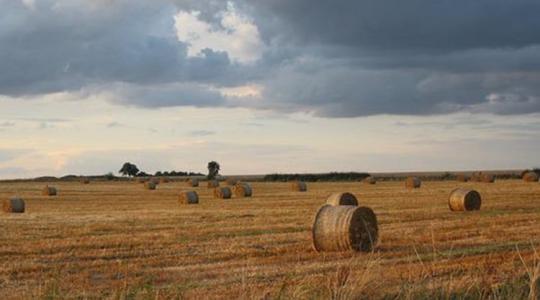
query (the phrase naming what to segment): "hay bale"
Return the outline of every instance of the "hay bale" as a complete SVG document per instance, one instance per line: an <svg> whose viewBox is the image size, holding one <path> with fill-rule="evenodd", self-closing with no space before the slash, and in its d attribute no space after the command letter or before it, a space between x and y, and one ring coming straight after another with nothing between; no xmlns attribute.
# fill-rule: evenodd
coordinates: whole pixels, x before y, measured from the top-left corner
<svg viewBox="0 0 540 300"><path fill-rule="evenodd" d="M90 182L90 180L88 178L84 177L80 179L80 182L83 184L89 184Z"/></svg>
<svg viewBox="0 0 540 300"><path fill-rule="evenodd" d="M234 186L239 182L238 179L232 178L228 178L226 181L227 185L232 186Z"/></svg>
<svg viewBox="0 0 540 300"><path fill-rule="evenodd" d="M376 179L374 177L370 176L368 177L367 177L362 181L364 184L368 184L371 185L376 184Z"/></svg>
<svg viewBox="0 0 540 300"><path fill-rule="evenodd" d="M293 181L295 182L291 182L291 190L293 191L302 192L306 192L307 190L307 185L305 182L299 181Z"/></svg>
<svg viewBox="0 0 540 300"><path fill-rule="evenodd" d="M194 191L188 191L181 193L179 196L179 203L183 205L192 204L197 204L199 203L199 199L198 194Z"/></svg>
<svg viewBox="0 0 540 300"><path fill-rule="evenodd" d="M208 181L207 182L207 188L215 188L220 186L219 181L217 180L210 180Z"/></svg>
<svg viewBox="0 0 540 300"><path fill-rule="evenodd" d="M214 190L214 198L223 199L230 199L232 195L232 192L230 188L228 187L216 187Z"/></svg>
<svg viewBox="0 0 540 300"><path fill-rule="evenodd" d="M408 177L405 182L406 189L407 188L411 189L420 188L421 186L421 180L417 177Z"/></svg>
<svg viewBox="0 0 540 300"><path fill-rule="evenodd" d="M145 189L150 190L155 190L157 186L155 182L151 181L146 181L144 185Z"/></svg>
<svg viewBox="0 0 540 300"><path fill-rule="evenodd" d="M539 181L539 177L537 173L533 172L528 172L523 175L523 180L526 182L537 182Z"/></svg>
<svg viewBox="0 0 540 300"><path fill-rule="evenodd" d="M49 187L47 184L42 190L42 195L47 196L56 196L57 194L57 189L53 187Z"/></svg>
<svg viewBox="0 0 540 300"><path fill-rule="evenodd" d="M160 179L158 178L153 177L149 179L149 182L151 182L155 184L155 185L159 185L160 183Z"/></svg>
<svg viewBox="0 0 540 300"><path fill-rule="evenodd" d="M353 194L345 192L347 193L334 193L330 195L327 199L326 203L333 206L346 205L354 206L358 206L358 200Z"/></svg>
<svg viewBox="0 0 540 300"><path fill-rule="evenodd" d="M458 174L460 175L456 175L456 181L461 182L466 182L470 179L468 177L462 174Z"/></svg>
<svg viewBox="0 0 540 300"><path fill-rule="evenodd" d="M199 180L195 178L190 178L186 180L187 185L190 187L198 187L199 185Z"/></svg>
<svg viewBox="0 0 540 300"><path fill-rule="evenodd" d="M142 177L138 177L137 180L138 183L144 184L147 180L146 178Z"/></svg>
<svg viewBox="0 0 540 300"><path fill-rule="evenodd" d="M312 229L313 246L315 250L319 252L324 251L372 251L377 243L378 237L378 227L376 215L369 207L347 206L339 206L325 205L320 208L315 217Z"/></svg>
<svg viewBox="0 0 540 300"><path fill-rule="evenodd" d="M171 180L167 177L161 177L159 180L160 183L169 183L170 181Z"/></svg>
<svg viewBox="0 0 540 300"><path fill-rule="evenodd" d="M246 183L241 183L239 182L238 184L237 182L233 188L234 193L236 197L252 197L252 189L250 185Z"/></svg>
<svg viewBox="0 0 540 300"><path fill-rule="evenodd" d="M451 211L464 211L479 210L481 206L481 195L477 191L469 189L463 188L458 188L453 190L450 195L448 204Z"/></svg>
<svg viewBox="0 0 540 300"><path fill-rule="evenodd" d="M25 203L23 199L19 197L11 197L10 199L4 200L3 205L3 211L7 213L24 213L25 211Z"/></svg>
<svg viewBox="0 0 540 300"><path fill-rule="evenodd" d="M495 182L495 176L490 174L483 174L481 177L481 182L487 183L491 183Z"/></svg>

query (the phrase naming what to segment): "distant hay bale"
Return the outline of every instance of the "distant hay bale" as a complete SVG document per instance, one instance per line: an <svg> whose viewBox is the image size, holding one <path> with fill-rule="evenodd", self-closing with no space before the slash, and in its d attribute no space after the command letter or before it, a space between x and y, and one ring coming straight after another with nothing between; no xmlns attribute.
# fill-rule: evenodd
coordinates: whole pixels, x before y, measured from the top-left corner
<svg viewBox="0 0 540 300"><path fill-rule="evenodd" d="M190 178L186 180L187 185L190 187L198 187L199 185L199 180L195 178Z"/></svg>
<svg viewBox="0 0 540 300"><path fill-rule="evenodd" d="M307 190L307 185L305 182L299 181L293 181L295 182L291 182L291 190L293 191L302 192L306 192Z"/></svg>
<svg viewBox="0 0 540 300"><path fill-rule="evenodd" d="M370 176L368 177L367 177L363 180L361 181L365 184L369 184L371 185L376 184L376 179L374 177Z"/></svg>
<svg viewBox="0 0 540 300"><path fill-rule="evenodd" d="M217 180L208 180L207 183L207 188L215 188L220 186L219 181Z"/></svg>
<svg viewBox="0 0 540 300"><path fill-rule="evenodd" d="M407 188L411 189L420 188L421 186L421 180L417 177L408 177L405 182L406 189Z"/></svg>
<svg viewBox="0 0 540 300"><path fill-rule="evenodd" d="M326 203L333 206L346 205L354 206L358 206L358 201L356 197L352 194L347 192L343 193L334 193L330 195L327 199Z"/></svg>
<svg viewBox="0 0 540 300"><path fill-rule="evenodd" d="M464 211L479 210L481 206L481 195L477 191L470 189L462 188L458 188L453 190L450 195L448 204L451 211Z"/></svg>
<svg viewBox="0 0 540 300"><path fill-rule="evenodd" d="M232 195L232 192L230 188L228 187L216 187L214 190L214 198L223 199L230 199Z"/></svg>
<svg viewBox="0 0 540 300"><path fill-rule="evenodd" d="M462 174L458 174L460 175L456 175L456 181L461 182L466 182L470 179L468 177Z"/></svg>
<svg viewBox="0 0 540 300"><path fill-rule="evenodd" d="M233 188L234 193L236 197L252 197L252 189L250 185L246 183L243 183L237 182Z"/></svg>
<svg viewBox="0 0 540 300"><path fill-rule="evenodd" d="M495 176L491 174L483 174L481 177L481 182L487 183L491 183L495 182Z"/></svg>
<svg viewBox="0 0 540 300"><path fill-rule="evenodd" d="M90 180L88 178L84 177L80 179L80 182L83 184L89 184L90 182Z"/></svg>
<svg viewBox="0 0 540 300"><path fill-rule="evenodd" d="M137 182L143 184L147 181L147 179L143 177L138 177Z"/></svg>
<svg viewBox="0 0 540 300"><path fill-rule="evenodd" d="M528 172L523 175L523 180L526 182L537 182L539 181L539 177L537 173L533 172Z"/></svg>
<svg viewBox="0 0 540 300"><path fill-rule="evenodd" d="M227 185L232 186L234 186L239 182L238 179L232 178L228 178L226 181Z"/></svg>
<svg viewBox="0 0 540 300"><path fill-rule="evenodd" d="M333 206L328 204L321 207L317 213L313 224L312 231L313 245L316 251L360 251L367 252L373 250L378 240L378 227L376 215L369 207L347 206L343 205L339 206Z"/></svg>
<svg viewBox="0 0 540 300"><path fill-rule="evenodd" d="M169 183L170 181L171 180L167 177L161 177L159 180L160 183Z"/></svg>
<svg viewBox="0 0 540 300"><path fill-rule="evenodd" d="M185 191L187 192L182 192L179 196L179 203L183 205L192 204L197 204L199 203L199 199L198 194L194 191Z"/></svg>
<svg viewBox="0 0 540 300"><path fill-rule="evenodd" d="M47 196L56 196L57 194L57 189L55 187L45 186L42 190L42 195Z"/></svg>
<svg viewBox="0 0 540 300"><path fill-rule="evenodd" d="M149 182L153 182L155 185L159 185L160 183L160 179L158 178L153 177L149 179Z"/></svg>
<svg viewBox="0 0 540 300"><path fill-rule="evenodd" d="M19 197L10 197L12 198L3 201L3 211L7 213L24 213L25 211L25 203L23 199Z"/></svg>
<svg viewBox="0 0 540 300"><path fill-rule="evenodd" d="M146 181L144 185L145 189L150 190L155 190L157 185L156 184L154 181Z"/></svg>

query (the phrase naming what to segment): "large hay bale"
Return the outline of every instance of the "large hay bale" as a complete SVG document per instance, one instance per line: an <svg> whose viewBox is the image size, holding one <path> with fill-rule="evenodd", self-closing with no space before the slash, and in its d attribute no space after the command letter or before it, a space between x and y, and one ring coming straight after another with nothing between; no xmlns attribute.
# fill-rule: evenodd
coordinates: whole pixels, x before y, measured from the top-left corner
<svg viewBox="0 0 540 300"><path fill-rule="evenodd" d="M160 183L169 183L170 181L171 180L167 177L161 177L159 180Z"/></svg>
<svg viewBox="0 0 540 300"><path fill-rule="evenodd" d="M83 184L89 184L90 182L89 178L83 177L80 179L80 182Z"/></svg>
<svg viewBox="0 0 540 300"><path fill-rule="evenodd" d="M187 185L190 187L198 187L199 185L199 180L195 178L190 178L186 180Z"/></svg>
<svg viewBox="0 0 540 300"><path fill-rule="evenodd" d="M343 205L358 206L358 201L356 197L352 194L347 192L345 193L334 193L330 195L327 199L326 203L330 205L336 206Z"/></svg>
<svg viewBox="0 0 540 300"><path fill-rule="evenodd" d="M230 199L232 195L232 192L230 188L228 187L216 187L214 190L214 197L220 199Z"/></svg>
<svg viewBox="0 0 540 300"><path fill-rule="evenodd" d="M451 211L464 211L479 210L481 206L481 195L477 191L469 189L463 188L458 188L453 190L450 195L448 204Z"/></svg>
<svg viewBox="0 0 540 300"><path fill-rule="evenodd" d="M228 178L226 181L227 185L232 186L234 186L239 182L238 179L232 178Z"/></svg>
<svg viewBox="0 0 540 300"><path fill-rule="evenodd" d="M220 186L219 181L217 180L208 180L207 183L207 188L215 188Z"/></svg>
<svg viewBox="0 0 540 300"><path fill-rule="evenodd" d="M481 178L481 182L487 183L491 183L495 182L495 176L491 174L483 174Z"/></svg>
<svg viewBox="0 0 540 300"><path fill-rule="evenodd" d="M199 199L198 194L194 191L188 191L181 193L179 196L179 203L183 205L186 204L197 204L199 203Z"/></svg>
<svg viewBox="0 0 540 300"><path fill-rule="evenodd" d="M42 195L47 196L56 196L57 194L57 189L55 187L51 187L47 185L42 190Z"/></svg>
<svg viewBox="0 0 540 300"><path fill-rule="evenodd" d="M523 175L523 180L526 182L537 182L539 181L539 177L537 173L533 172L528 172Z"/></svg>
<svg viewBox="0 0 540 300"><path fill-rule="evenodd" d="M421 180L417 177L408 177L405 182L406 189L407 188L412 189L416 188L420 188L421 186Z"/></svg>
<svg viewBox="0 0 540 300"><path fill-rule="evenodd" d="M246 183L237 182L233 188L234 193L236 197L252 197L252 189L250 185Z"/></svg>
<svg viewBox="0 0 540 300"><path fill-rule="evenodd" d="M339 206L325 205L320 208L315 217L312 230L313 245L316 251L363 251L365 252L373 250L378 240L378 227L376 215L369 207L347 206Z"/></svg>
<svg viewBox="0 0 540 300"><path fill-rule="evenodd" d="M3 201L3 211L7 213L24 213L25 211L25 203L23 199L19 197L10 197L12 198Z"/></svg>
<svg viewBox="0 0 540 300"><path fill-rule="evenodd" d="M371 185L376 184L376 179L374 177L370 176L368 177L367 177L363 180L361 181L365 184L367 184Z"/></svg>
<svg viewBox="0 0 540 300"><path fill-rule="evenodd" d="M144 185L145 189L150 190L155 190L157 186L155 182L153 181L146 181Z"/></svg>
<svg viewBox="0 0 540 300"><path fill-rule="evenodd" d="M293 181L295 182L291 182L291 190L293 191L302 192L306 192L307 190L307 185L305 182L299 181Z"/></svg>
<svg viewBox="0 0 540 300"><path fill-rule="evenodd" d="M468 177L462 174L458 174L460 175L456 175L456 181L461 182L466 182L470 179Z"/></svg>

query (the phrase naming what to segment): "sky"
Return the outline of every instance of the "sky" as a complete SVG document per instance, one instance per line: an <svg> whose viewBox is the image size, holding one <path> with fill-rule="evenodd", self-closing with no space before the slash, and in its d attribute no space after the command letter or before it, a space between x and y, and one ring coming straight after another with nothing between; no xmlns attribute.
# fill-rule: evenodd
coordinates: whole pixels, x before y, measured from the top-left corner
<svg viewBox="0 0 540 300"><path fill-rule="evenodd" d="M218 160L224 174L255 174L294 172L363 171L369 172L520 169L540 166L540 2L536 0L345 0L325 1L303 0L0 0L0 178L21 178L75 174L95 175L118 171L124 162L133 162L146 172L169 170L206 172L207 161Z"/></svg>

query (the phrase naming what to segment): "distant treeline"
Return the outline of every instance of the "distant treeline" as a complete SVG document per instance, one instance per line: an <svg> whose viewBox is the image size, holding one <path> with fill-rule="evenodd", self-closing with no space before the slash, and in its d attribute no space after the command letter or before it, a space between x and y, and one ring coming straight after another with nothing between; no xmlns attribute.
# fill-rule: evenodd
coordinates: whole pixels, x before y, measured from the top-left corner
<svg viewBox="0 0 540 300"><path fill-rule="evenodd" d="M346 173L336 172L331 173L309 174L269 174L264 176L263 181L279 181L283 182L292 181L296 180L309 182L324 181L358 181L370 176L370 174L368 173L350 172Z"/></svg>
<svg viewBox="0 0 540 300"><path fill-rule="evenodd" d="M168 172L168 171L163 172L161 171L157 171L154 176L158 176L156 177L163 176L205 176L204 174L197 172L190 172L176 171L172 171ZM137 176L142 176L138 174ZM143 173L145 172L140 172ZM148 176L150 175L145 175Z"/></svg>

